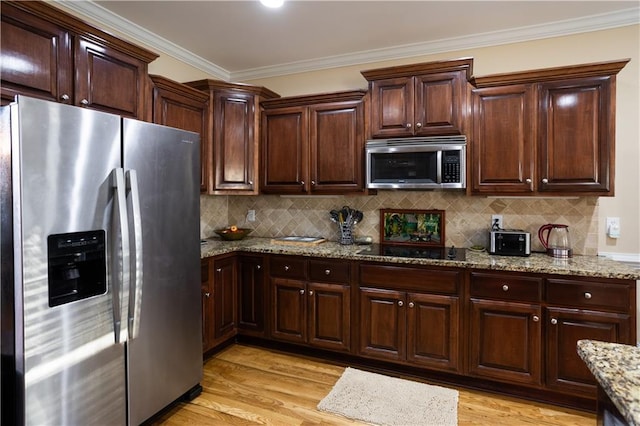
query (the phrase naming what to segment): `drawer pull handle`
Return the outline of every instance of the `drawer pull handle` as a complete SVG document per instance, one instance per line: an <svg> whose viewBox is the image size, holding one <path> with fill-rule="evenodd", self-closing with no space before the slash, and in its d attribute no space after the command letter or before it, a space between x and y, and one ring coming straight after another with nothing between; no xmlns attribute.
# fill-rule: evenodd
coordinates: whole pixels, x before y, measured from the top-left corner
<svg viewBox="0 0 640 426"><path fill-rule="evenodd" d="M409 304L409 308L413 308L415 306L414 303L415 302L410 302Z"/></svg>
<svg viewBox="0 0 640 426"><path fill-rule="evenodd" d="M539 316L535 315L533 317L533 321L535 322L539 322L540 319Z"/></svg>
<svg viewBox="0 0 640 426"><path fill-rule="evenodd" d="M284 268L285 271L289 271L289 269L290 269L288 265L285 265Z"/></svg>
<svg viewBox="0 0 640 426"><path fill-rule="evenodd" d="M305 291L304 289L300 289L299 292L301 295L304 295Z"/></svg>
<svg viewBox="0 0 640 426"><path fill-rule="evenodd" d="M330 275L331 271L330 269L327 269L324 271L325 275Z"/></svg>
<svg viewBox="0 0 640 426"><path fill-rule="evenodd" d="M553 318L551 320L551 324L556 325L558 323L557 319Z"/></svg>
<svg viewBox="0 0 640 426"><path fill-rule="evenodd" d="M310 296L313 296L314 292L313 294L313 290L310 290L309 293Z"/></svg>
<svg viewBox="0 0 640 426"><path fill-rule="evenodd" d="M222 269L221 268L217 268L216 271L217 273L218 271L218 273L222 271Z"/></svg>
<svg viewBox="0 0 640 426"><path fill-rule="evenodd" d="M204 294L206 298L209 298L210 297L210 293L209 292L205 292Z"/></svg>
<svg viewBox="0 0 640 426"><path fill-rule="evenodd" d="M398 301L398 306L401 307L404 305L403 301Z"/></svg>
<svg viewBox="0 0 640 426"><path fill-rule="evenodd" d="M502 287L502 290L506 292L507 291L509 290L509 286L506 284L505 283Z"/></svg>
<svg viewBox="0 0 640 426"><path fill-rule="evenodd" d="M589 292L585 292L584 295L585 299L590 299L592 298L592 294Z"/></svg>
<svg viewBox="0 0 640 426"><path fill-rule="evenodd" d="M259 270L261 269L261 265L256 265L256 269Z"/></svg>

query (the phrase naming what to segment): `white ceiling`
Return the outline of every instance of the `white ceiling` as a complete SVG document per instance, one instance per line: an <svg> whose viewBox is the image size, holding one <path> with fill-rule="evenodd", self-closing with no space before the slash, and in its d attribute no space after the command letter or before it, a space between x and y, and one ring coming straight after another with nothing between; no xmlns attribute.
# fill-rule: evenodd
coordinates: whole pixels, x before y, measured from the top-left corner
<svg viewBox="0 0 640 426"><path fill-rule="evenodd" d="M236 81L346 65L358 64L512 42L611 28L640 23L639 0L627 1L365 1L287 0L280 10L265 9L257 0L233 1L100 1L64 2L64 7L101 22L150 46L156 51L173 56L222 79Z"/></svg>

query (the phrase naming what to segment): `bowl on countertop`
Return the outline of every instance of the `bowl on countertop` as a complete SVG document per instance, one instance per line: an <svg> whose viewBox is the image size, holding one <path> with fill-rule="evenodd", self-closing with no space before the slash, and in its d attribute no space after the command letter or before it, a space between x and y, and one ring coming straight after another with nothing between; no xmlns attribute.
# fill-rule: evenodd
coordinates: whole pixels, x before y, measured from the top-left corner
<svg viewBox="0 0 640 426"><path fill-rule="evenodd" d="M220 229L213 231L217 234L224 240L231 241L235 241L244 239L248 234L252 232L252 229L246 228L239 228L232 230L229 228L223 228L225 229Z"/></svg>

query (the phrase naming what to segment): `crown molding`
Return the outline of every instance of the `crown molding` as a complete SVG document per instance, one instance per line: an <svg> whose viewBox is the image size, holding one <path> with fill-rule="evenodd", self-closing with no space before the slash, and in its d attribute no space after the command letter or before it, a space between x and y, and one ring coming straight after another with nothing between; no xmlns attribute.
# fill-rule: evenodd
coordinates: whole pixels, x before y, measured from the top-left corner
<svg viewBox="0 0 640 426"><path fill-rule="evenodd" d="M640 7L631 8L610 13L589 16L584 18L559 21L550 23L425 42L357 52L341 55L243 70L231 72L194 54L170 41L159 36L130 21L125 19L90 1L76 1L52 0L62 7L101 23L149 47L179 60L217 78L227 81L244 81L326 69L414 57L453 51L515 43L635 25L640 23Z"/></svg>

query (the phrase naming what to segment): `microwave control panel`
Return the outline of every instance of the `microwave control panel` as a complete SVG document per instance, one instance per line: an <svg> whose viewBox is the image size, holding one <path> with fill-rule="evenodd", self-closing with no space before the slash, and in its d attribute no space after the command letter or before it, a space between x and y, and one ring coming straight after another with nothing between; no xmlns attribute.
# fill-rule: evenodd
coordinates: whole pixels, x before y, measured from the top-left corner
<svg viewBox="0 0 640 426"><path fill-rule="evenodd" d="M442 154L442 183L459 183L461 180L461 161L460 157L461 151L444 151Z"/></svg>

